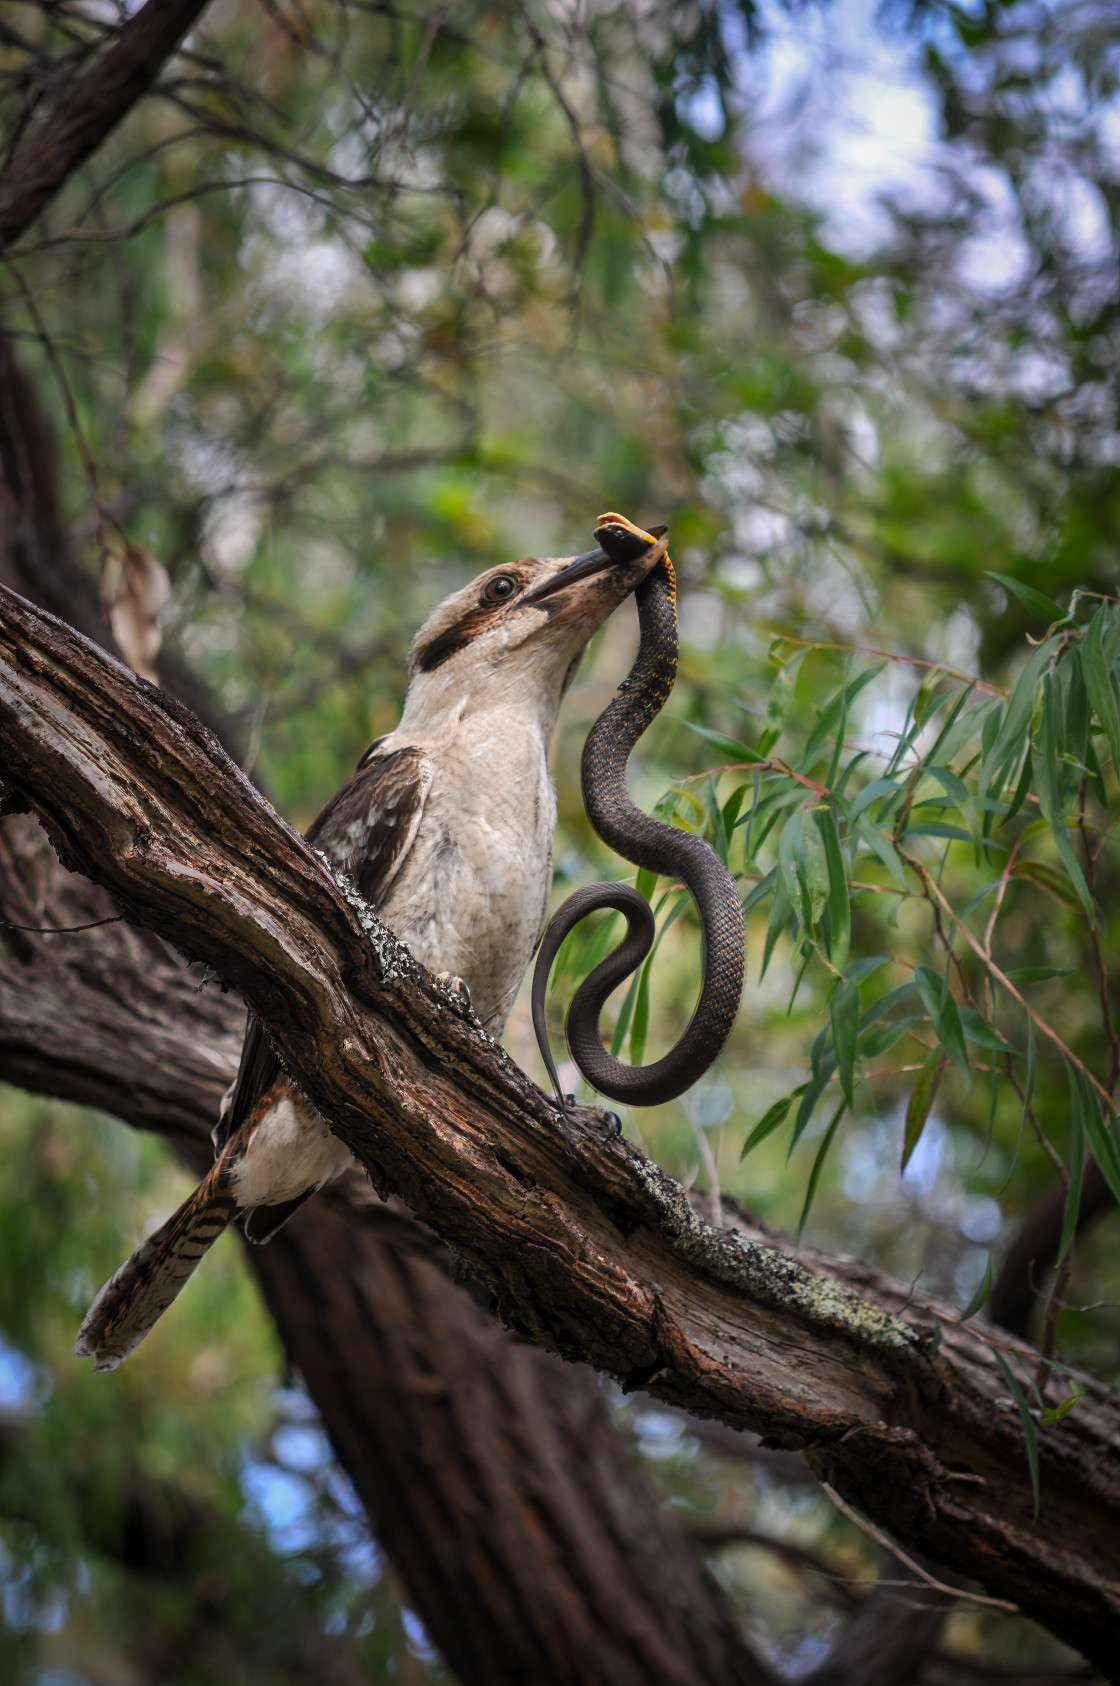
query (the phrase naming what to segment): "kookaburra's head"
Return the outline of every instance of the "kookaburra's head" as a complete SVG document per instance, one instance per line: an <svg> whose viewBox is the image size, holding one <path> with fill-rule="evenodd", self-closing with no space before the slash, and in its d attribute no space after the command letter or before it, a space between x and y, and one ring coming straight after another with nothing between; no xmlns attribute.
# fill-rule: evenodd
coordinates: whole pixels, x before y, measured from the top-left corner
<svg viewBox="0 0 1120 1686"><path fill-rule="evenodd" d="M663 556L667 541L663 537L633 560L615 561L601 548L577 557L520 560L490 569L437 606L421 628L411 647L405 717L428 716L449 709L523 708L549 724L593 634Z"/></svg>

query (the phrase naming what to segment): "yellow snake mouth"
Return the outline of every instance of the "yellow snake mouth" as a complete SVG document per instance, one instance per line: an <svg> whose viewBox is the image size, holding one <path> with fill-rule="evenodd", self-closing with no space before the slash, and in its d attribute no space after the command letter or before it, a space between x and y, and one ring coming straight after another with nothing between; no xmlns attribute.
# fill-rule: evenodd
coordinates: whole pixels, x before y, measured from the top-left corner
<svg viewBox="0 0 1120 1686"><path fill-rule="evenodd" d="M668 527L663 525L645 531L617 512L607 512L597 517L597 530L608 525L620 529L630 535L639 538L648 545L655 543L668 531Z"/></svg>
<svg viewBox="0 0 1120 1686"><path fill-rule="evenodd" d="M600 517L596 532L600 546L575 558L556 575L528 593L521 600L522 604L536 603L576 583L612 567L634 562L653 546L657 545L667 531L667 527L656 527L647 533L622 516L611 514Z"/></svg>
<svg viewBox="0 0 1120 1686"><path fill-rule="evenodd" d="M666 525L657 525L648 530L642 529L617 512L608 512L598 516L596 534L603 549L615 562L635 560L642 552L633 548L635 541L648 548L662 539L669 529ZM675 606L676 583L673 565L666 550L663 560Z"/></svg>

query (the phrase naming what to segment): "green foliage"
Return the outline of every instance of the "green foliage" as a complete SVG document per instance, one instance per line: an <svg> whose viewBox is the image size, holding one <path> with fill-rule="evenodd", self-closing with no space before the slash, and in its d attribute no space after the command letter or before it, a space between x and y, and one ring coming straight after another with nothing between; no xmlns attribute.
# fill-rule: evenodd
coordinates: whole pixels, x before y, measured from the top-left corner
<svg viewBox="0 0 1120 1686"><path fill-rule="evenodd" d="M1027 922L1042 937L1048 898L1078 916L1063 936L1091 945L1108 926L1089 886L1113 863L1113 836L1120 818L1120 775L1109 744L1120 647L1120 603L1078 595L1069 608L1043 617L1051 623L1008 696L980 694L932 668L911 700L892 752L874 748L860 728L859 698L886 672L882 660L859 672L851 651L838 689L829 682L843 655L831 646L809 646L799 654L799 684L806 734L789 758L744 759L753 784L741 784L734 768L709 776L690 800L706 831L738 874L751 913L770 903L761 971L782 939L798 978L818 979L826 1014L811 1044L809 1081L769 1108L747 1138L744 1154L768 1138L792 1112L795 1145L834 1086L853 1109L859 1082L891 1082L917 1070L905 1116L903 1171L917 1146L947 1070L968 1095L976 1071L991 1076L994 1107L1002 1094L1029 1107L1037 1072L1036 1031L1068 1080L1067 1211L1060 1252L1071 1246L1088 1140L1115 1188L1120 1154L1108 1089L1023 990L1074 973L1075 967L1003 965L1016 943L1003 932ZM565 988L603 951L598 935L569 957ZM810 1172L808 1207L844 1107L833 1114ZM842 968L856 914L856 939L883 950ZM733 801L742 846L727 842L725 814ZM751 756L743 746L717 737L716 748ZM660 811L676 813L676 793L668 793ZM900 918L904 909L926 914L928 923ZM892 903L885 928L876 906ZM874 1064L892 1049L895 1066ZM809 776L827 767L827 783Z"/></svg>

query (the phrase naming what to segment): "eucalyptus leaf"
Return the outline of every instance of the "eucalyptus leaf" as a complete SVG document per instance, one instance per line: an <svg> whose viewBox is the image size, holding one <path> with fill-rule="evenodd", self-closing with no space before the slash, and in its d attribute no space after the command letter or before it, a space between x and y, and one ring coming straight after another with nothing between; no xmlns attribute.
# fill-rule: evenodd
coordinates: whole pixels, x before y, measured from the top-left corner
<svg viewBox="0 0 1120 1686"><path fill-rule="evenodd" d="M1017 760L1018 756L1027 745L1037 684L1049 665L1053 652L1051 642L1045 642L1034 651L1022 671L1003 716L1001 725L990 755L985 757L985 775L981 780L982 789L987 792L995 778L1013 757Z"/></svg>
<svg viewBox="0 0 1120 1686"><path fill-rule="evenodd" d="M781 1126L792 1107L793 1101L802 1092L799 1090L773 1104L751 1130L740 1153L740 1163L758 1145Z"/></svg>
<svg viewBox="0 0 1120 1686"><path fill-rule="evenodd" d="M1007 1383L1011 1397L1019 1416L1024 1435L1028 1465L1033 1497L1033 1516L1037 1521L1040 1507L1040 1480L1039 1459L1036 1426L1025 1397L1005 1358L997 1347L992 1347L992 1354Z"/></svg>
<svg viewBox="0 0 1120 1686"><path fill-rule="evenodd" d="M830 1004L830 1019L837 1062L837 1070L841 1088L849 1106L853 1106L854 1071L859 1033L860 1003L858 987L843 980L833 993Z"/></svg>
<svg viewBox="0 0 1120 1686"><path fill-rule="evenodd" d="M991 570L984 570L988 577L995 580L1015 597L1033 614L1048 623L1053 623L1068 618L1068 611L1064 610L1055 602L1032 586L1005 574Z"/></svg>
<svg viewBox="0 0 1120 1686"><path fill-rule="evenodd" d="M1106 736L1114 771L1120 774L1120 710L1117 703L1116 687L1110 664L1106 658L1104 647L1106 631L1105 613L1102 605L1097 611L1082 637L1082 654L1084 675L1092 708Z"/></svg>
<svg viewBox="0 0 1120 1686"><path fill-rule="evenodd" d="M1009 980L1017 985L1024 985L1047 981L1057 978L1073 975L1077 969L1044 966L1009 969L1005 974Z"/></svg>
<svg viewBox="0 0 1120 1686"><path fill-rule="evenodd" d="M897 795L904 789L903 785L891 778L879 778L863 788L851 803L850 818L853 824L866 809L883 797Z"/></svg>
<svg viewBox="0 0 1120 1686"><path fill-rule="evenodd" d="M930 967L923 965L915 969L915 982L926 1006L941 1044L966 1088L971 1089L972 1082L962 1025L956 1002L941 976Z"/></svg>
<svg viewBox="0 0 1120 1686"><path fill-rule="evenodd" d="M848 885L839 835L834 814L829 806L818 810L817 818L826 856L828 884L828 910L830 918L830 957L837 968L843 970L846 964L851 934L851 917Z"/></svg>
<svg viewBox="0 0 1120 1686"><path fill-rule="evenodd" d="M949 1062L946 1056L937 1048L926 1059L916 1081L908 1103L905 1120L901 1167L904 1172L924 1130L939 1087L942 1075Z"/></svg>
<svg viewBox="0 0 1120 1686"><path fill-rule="evenodd" d="M858 835L868 848L878 857L891 873L901 890L906 891L908 887L903 863L892 841L876 826L865 817L861 817L858 826Z"/></svg>
<svg viewBox="0 0 1120 1686"><path fill-rule="evenodd" d="M811 1169L803 1205L798 1224L797 1234L799 1241L802 1234L815 1198L821 1172L840 1122L847 1108L847 1102L843 1101L837 1108L822 1138Z"/></svg>
<svg viewBox="0 0 1120 1686"><path fill-rule="evenodd" d="M911 1015L887 1022L873 1027L861 1035L859 1043L859 1054L862 1059L876 1058L890 1050L919 1020L919 1016Z"/></svg>
<svg viewBox="0 0 1120 1686"><path fill-rule="evenodd" d="M753 763L761 759L756 748L744 742L713 730L694 722L686 720L682 722L689 729L734 762Z"/></svg>
<svg viewBox="0 0 1120 1686"><path fill-rule="evenodd" d="M1092 902L1082 870L1073 853L1063 813L1058 781L1058 737L1056 689L1053 676L1046 675L1042 684L1042 722L1039 748L1031 752L1035 785L1043 815L1047 821L1063 866L1081 905L1091 923L1094 917Z"/></svg>

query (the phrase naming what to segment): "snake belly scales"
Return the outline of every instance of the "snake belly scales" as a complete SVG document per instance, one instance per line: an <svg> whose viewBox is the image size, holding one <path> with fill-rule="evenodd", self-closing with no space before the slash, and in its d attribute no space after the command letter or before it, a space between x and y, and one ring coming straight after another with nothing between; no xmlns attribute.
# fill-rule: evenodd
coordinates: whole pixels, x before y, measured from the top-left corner
<svg viewBox="0 0 1120 1686"><path fill-rule="evenodd" d="M609 995L641 966L654 944L655 922L649 903L630 884L596 882L569 896L550 921L540 945L532 985L532 1015L539 1047L562 1106L563 1096L548 1041L544 1005L551 964L568 932L593 910L612 908L624 914L628 926L622 942L582 981L569 1006L565 1027L570 1056L588 1084L609 1099L639 1106L657 1105L679 1096L700 1078L718 1055L737 1016L742 991L745 954L744 916L736 882L707 840L654 819L634 805L626 785L626 766L633 748L666 703L676 678L678 647L675 575L667 553L635 590L641 642L632 672L587 735L581 759L581 786L587 816L601 840L629 863L685 885L696 904L704 942L703 977L699 999L683 1035L669 1051L650 1065L627 1066L607 1051L599 1031L599 1016ZM633 560L667 529L648 534L619 516L602 516L595 538L611 561Z"/></svg>

